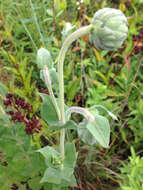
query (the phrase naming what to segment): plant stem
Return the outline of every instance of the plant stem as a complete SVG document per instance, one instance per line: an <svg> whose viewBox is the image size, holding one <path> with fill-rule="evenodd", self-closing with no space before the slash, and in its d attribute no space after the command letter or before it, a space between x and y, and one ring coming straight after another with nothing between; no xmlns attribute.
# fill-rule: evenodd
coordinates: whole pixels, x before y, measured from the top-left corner
<svg viewBox="0 0 143 190"><path fill-rule="evenodd" d="M68 37L67 37L62 46L59 54L58 61L58 67L59 83L59 91L60 105L61 119L61 123L64 124L65 124L65 120L64 103L64 82L63 67L65 56L66 53L71 43L80 37L89 33L93 26L92 25L88 25L88 26L83 27L79 29L74 32ZM60 146L61 154L64 160L65 155L64 154L64 144L65 134L65 130L63 129L61 129L60 134Z"/></svg>

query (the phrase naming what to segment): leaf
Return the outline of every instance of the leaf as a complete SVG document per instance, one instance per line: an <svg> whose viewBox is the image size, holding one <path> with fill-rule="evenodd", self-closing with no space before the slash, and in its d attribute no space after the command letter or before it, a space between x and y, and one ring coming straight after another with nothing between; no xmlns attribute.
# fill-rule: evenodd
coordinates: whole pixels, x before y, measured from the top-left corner
<svg viewBox="0 0 143 190"><path fill-rule="evenodd" d="M73 100L75 96L75 95L77 92L80 86L81 80L82 79L76 77L72 80L74 81L69 82L68 88L66 92L67 94L67 98L68 96L69 100Z"/></svg>
<svg viewBox="0 0 143 190"><path fill-rule="evenodd" d="M48 128L51 130L60 130L64 128L67 129L77 129L78 126L77 125L74 121L70 120L68 121L63 125L57 124L59 125L52 126Z"/></svg>
<svg viewBox="0 0 143 190"><path fill-rule="evenodd" d="M7 118L3 116L5 115L1 115L3 119L0 119L0 150L2 150L3 160L1 161L6 161L8 165L5 167L0 164L0 186L3 190L10 189L11 185L15 183L19 183L22 181L28 181L29 178L34 178L38 175L42 173L44 168L43 161L39 155L35 155L35 149L33 150L34 147L30 147L30 136L26 135L24 130L24 126L21 124L12 124L14 123L9 120L8 122L6 119ZM37 188L39 182L35 180L35 187L37 182ZM20 190L23 189L21 186L19 186Z"/></svg>
<svg viewBox="0 0 143 190"><path fill-rule="evenodd" d="M111 119L118 120L117 116L111 112L106 108L102 105L94 105L94 106L89 108L89 111L92 112L93 112L95 108L100 108L107 112L107 113L113 118ZM96 109L96 111L97 111L97 110Z"/></svg>
<svg viewBox="0 0 143 190"><path fill-rule="evenodd" d="M49 51L44 48L40 48L37 53L37 64L39 69L43 69L44 64L46 64L46 65L48 68L49 69L53 68L53 61Z"/></svg>
<svg viewBox="0 0 143 190"><path fill-rule="evenodd" d="M104 74L101 73L103 72L98 71L94 71L96 74L100 76L105 83L106 85L108 81L107 80L107 76L106 78Z"/></svg>
<svg viewBox="0 0 143 190"><path fill-rule="evenodd" d="M30 187L31 188L35 190L38 190L43 187L42 186L40 183L40 178L42 177L39 176L37 176L33 178L29 180L28 179L28 183Z"/></svg>
<svg viewBox="0 0 143 190"><path fill-rule="evenodd" d="M99 144L106 148L108 147L110 134L110 128L108 120L104 117L99 115L96 110L88 111L87 109L80 107L74 106L69 108L68 108L66 112L66 117L68 118L70 117L72 113L77 113L83 115L87 121L86 127L91 134L95 139ZM87 135L87 139L88 138L91 136L89 135L86 130L86 136L84 136L84 140L85 139ZM83 138L83 131L81 135Z"/></svg>
<svg viewBox="0 0 143 190"><path fill-rule="evenodd" d="M9 71L16 75L19 75L18 71L14 68L13 68L6 66L5 68Z"/></svg>
<svg viewBox="0 0 143 190"><path fill-rule="evenodd" d="M62 179L63 179L70 182L71 178L71 176L73 173L73 168L65 168L62 170L49 167L50 168L47 168L42 179L41 179L40 183L46 182L55 184L59 184L57 185L61 184Z"/></svg>
<svg viewBox="0 0 143 190"><path fill-rule="evenodd" d="M62 10L58 12L55 17L56 18L60 17L60 15L65 11Z"/></svg>
<svg viewBox="0 0 143 190"><path fill-rule="evenodd" d="M63 162L63 160L60 153L58 152L53 148L49 146L47 146L43 148L38 150L37 152L39 152L44 156L45 160L45 162L48 168L50 167L52 168L56 168L54 169L60 168L60 167Z"/></svg>
<svg viewBox="0 0 143 190"><path fill-rule="evenodd" d="M36 151L39 152L47 159L48 158L50 158L49 160L52 158L50 157L59 156L60 156L60 153L58 152L53 148L49 146L45 146L45 147L38 150Z"/></svg>
<svg viewBox="0 0 143 190"><path fill-rule="evenodd" d="M63 187L66 186L64 187L71 185L71 182L75 184L76 184L75 179L73 175L74 170L73 169L73 168L64 167L64 169L63 170L59 169L57 169L49 167L50 168L47 168L42 179L41 179L40 183L42 183L46 182L59 185ZM62 182L63 180L64 182L64 183Z"/></svg>
<svg viewBox="0 0 143 190"><path fill-rule="evenodd" d="M53 66L53 68L49 70L50 76L52 83L53 86L57 88L58 88L58 73L57 73L55 68Z"/></svg>
<svg viewBox="0 0 143 190"><path fill-rule="evenodd" d="M51 184L47 183L46 186L47 184L46 189L47 190L63 190L65 189L61 189L60 185Z"/></svg>
<svg viewBox="0 0 143 190"><path fill-rule="evenodd" d="M7 92L8 94L8 89L5 85L0 82L0 95L5 96L6 96Z"/></svg>
<svg viewBox="0 0 143 190"><path fill-rule="evenodd" d="M61 160L61 153L56 151L55 149L49 146L47 146L37 151L38 152L40 152L45 158L46 164L48 167L45 172L43 178L41 179L41 183L46 182L56 184L61 186L62 187L66 187L72 185L76 185L76 181L74 175L73 176L74 171L75 163L76 165L77 154L74 143L66 143L65 146L65 159L63 160ZM63 169L61 169L61 164L63 164Z"/></svg>
<svg viewBox="0 0 143 190"><path fill-rule="evenodd" d="M103 62L104 60L102 56L99 51L95 48L93 49L97 59L99 62Z"/></svg>
<svg viewBox="0 0 143 190"><path fill-rule="evenodd" d="M46 11L48 15L52 17L53 15L53 11L51 9L47 9Z"/></svg>
<svg viewBox="0 0 143 190"><path fill-rule="evenodd" d="M70 176L70 181L69 182L65 180L62 180L62 182L61 185L60 185L61 187L68 187L68 186L77 186L76 179L73 173L73 174ZM62 188L62 190L66 190L65 188L64 189ZM68 190L68 189L67 190Z"/></svg>
<svg viewBox="0 0 143 190"><path fill-rule="evenodd" d="M55 125L59 123L58 114L57 116L56 110L54 106L50 96L46 94L40 93L39 93L43 101L42 105L41 106L41 115L44 120L50 125Z"/></svg>
<svg viewBox="0 0 143 190"><path fill-rule="evenodd" d="M65 155L64 166L65 166L69 167L74 168L76 163L78 153L76 151L74 142L70 143L68 141L65 145Z"/></svg>
<svg viewBox="0 0 143 190"><path fill-rule="evenodd" d="M58 73L57 73L55 68L53 66L53 68L49 70L50 78L51 84L52 82L52 86L57 92L58 86ZM40 78L45 82L44 74L43 73L43 69L41 69L40 72Z"/></svg>
<svg viewBox="0 0 143 190"><path fill-rule="evenodd" d="M104 117L99 115L94 115L94 120L92 121L88 121L87 125L86 127L93 136L97 142L101 145L106 148L108 148L109 144L110 132L110 128L108 120Z"/></svg>
<svg viewBox="0 0 143 190"><path fill-rule="evenodd" d="M31 67L29 72L25 79L24 83L26 92L29 92L31 95L31 79L33 68L34 67Z"/></svg>
<svg viewBox="0 0 143 190"><path fill-rule="evenodd" d="M90 133L88 129L86 128L87 124L87 122L89 121L85 120L79 124L78 129L78 135L81 140L85 143L90 144L88 145L92 145L96 143L97 143L97 142L94 136Z"/></svg>
<svg viewBox="0 0 143 190"><path fill-rule="evenodd" d="M67 1L65 0L60 0L59 3L59 7L62 9L66 9L67 7Z"/></svg>
<svg viewBox="0 0 143 190"><path fill-rule="evenodd" d="M109 111L108 112L108 113L112 118L113 119L118 121L118 119L116 115Z"/></svg>
<svg viewBox="0 0 143 190"><path fill-rule="evenodd" d="M56 184L60 184L62 179L60 174L59 171L53 168L47 168L42 179L41 179L40 183L42 183L46 182Z"/></svg>

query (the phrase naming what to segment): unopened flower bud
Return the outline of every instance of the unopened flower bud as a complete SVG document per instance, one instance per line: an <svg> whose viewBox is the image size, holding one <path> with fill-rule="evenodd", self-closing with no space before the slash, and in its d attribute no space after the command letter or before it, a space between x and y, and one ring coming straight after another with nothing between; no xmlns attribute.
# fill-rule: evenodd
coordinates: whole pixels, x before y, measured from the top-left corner
<svg viewBox="0 0 143 190"><path fill-rule="evenodd" d="M112 8L103 8L95 13L93 18L92 21L93 29L91 32L90 36L90 40L93 44L94 42L95 47L100 50L115 50L121 47L124 41L127 37L128 28L127 25L127 19L124 14L120 10Z"/></svg>

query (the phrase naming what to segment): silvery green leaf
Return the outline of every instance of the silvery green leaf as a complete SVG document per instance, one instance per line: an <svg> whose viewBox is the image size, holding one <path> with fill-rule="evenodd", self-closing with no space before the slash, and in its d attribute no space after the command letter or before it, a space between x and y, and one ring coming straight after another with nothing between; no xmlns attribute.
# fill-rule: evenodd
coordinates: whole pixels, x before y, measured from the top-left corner
<svg viewBox="0 0 143 190"><path fill-rule="evenodd" d="M48 15L52 17L53 15L53 11L51 9L47 9L47 11L46 11Z"/></svg>
<svg viewBox="0 0 143 190"><path fill-rule="evenodd" d="M73 168L64 167L64 169L62 170L49 167L50 168L47 168L42 179L41 179L40 183L48 182L49 183L60 185L62 184L62 180L64 180L68 182L70 182L74 171Z"/></svg>
<svg viewBox="0 0 143 190"><path fill-rule="evenodd" d="M108 110L108 109L101 105L95 105L91 107L88 109L91 113L95 114L94 113L93 111L96 111L98 115L99 113L97 111L96 108L100 108L106 111L112 118L112 119L117 120L118 120L118 119L115 114L114 114Z"/></svg>
<svg viewBox="0 0 143 190"><path fill-rule="evenodd" d="M69 119L72 113L77 113L82 115L86 118L84 119L88 122L85 124L84 124L86 128L85 131L86 134L84 134L84 130L77 129L79 134L82 138L83 140L88 142L89 140L87 139L91 138L95 139L88 143L92 144L90 143L94 142L93 143L96 141L102 146L106 148L109 146L110 130L110 128L108 120L104 117L99 115L96 110L92 110L91 112L88 110L84 108L80 107L73 106L73 107L68 108L65 114L67 119ZM82 124L80 125L84 128ZM88 129L88 133L87 131Z"/></svg>
<svg viewBox="0 0 143 190"><path fill-rule="evenodd" d="M110 126L108 121L105 117L98 115L94 115L94 120L90 120L87 125L86 127L98 143L105 148L108 148L109 147L110 131Z"/></svg>
<svg viewBox="0 0 143 190"><path fill-rule="evenodd" d="M55 68L54 67L49 70L50 76L52 83L53 86L56 87L58 86L58 74Z"/></svg>
<svg viewBox="0 0 143 190"><path fill-rule="evenodd" d="M44 76L43 73L43 69L41 69L40 72L40 79L45 82Z"/></svg>
<svg viewBox="0 0 143 190"><path fill-rule="evenodd" d="M55 130L68 129L74 129L75 130L79 127L77 125L74 121L70 120L68 121L63 125L60 124L60 123L56 125L50 126L49 129L51 130Z"/></svg>
<svg viewBox="0 0 143 190"><path fill-rule="evenodd" d="M110 134L110 128L108 120L104 117L94 113L93 118L86 120L88 119L83 120L83 122L79 124L78 133L79 137L84 142L90 145L92 145L96 143L97 142L102 146L105 148L108 148L109 144Z"/></svg>
<svg viewBox="0 0 143 190"><path fill-rule="evenodd" d="M67 36L72 29L75 28L75 25L70 24L72 23L67 22L65 27L62 32L63 37Z"/></svg>
<svg viewBox="0 0 143 190"><path fill-rule="evenodd" d="M40 182L43 183L45 182L54 184L58 187L60 188L57 189L63 189L61 187L67 187L71 185L76 186L76 180L73 173L74 173L74 168L76 163L77 155L77 154L74 143L73 142L71 143L67 142L65 145L65 159L63 160L61 156L61 153L56 151L55 149L49 146L47 146L38 150L37 152L40 152L45 158L46 164L48 168L46 170ZM62 164L63 166L62 171L60 165Z"/></svg>
<svg viewBox="0 0 143 190"><path fill-rule="evenodd" d="M43 119L50 125L55 125L59 123L59 119L55 108L51 98L49 95L41 93L38 94L41 96L41 97L43 101L42 105L41 106L41 113L42 119Z"/></svg>
<svg viewBox="0 0 143 190"><path fill-rule="evenodd" d="M79 124L77 129L78 135L79 138L85 143L91 145L95 144L98 142L96 140L86 127L88 123L88 122L89 121L85 120Z"/></svg>
<svg viewBox="0 0 143 190"><path fill-rule="evenodd" d="M49 70L50 78L51 83L53 88L56 90L58 89L58 74L55 68L54 67ZM44 74L43 73L43 69L41 69L40 72L40 79L44 81L45 82Z"/></svg>
<svg viewBox="0 0 143 190"><path fill-rule="evenodd" d="M53 61L49 51L44 48L40 48L37 53L37 64L39 69L43 69L44 65L45 63L48 68L49 69L53 68Z"/></svg>

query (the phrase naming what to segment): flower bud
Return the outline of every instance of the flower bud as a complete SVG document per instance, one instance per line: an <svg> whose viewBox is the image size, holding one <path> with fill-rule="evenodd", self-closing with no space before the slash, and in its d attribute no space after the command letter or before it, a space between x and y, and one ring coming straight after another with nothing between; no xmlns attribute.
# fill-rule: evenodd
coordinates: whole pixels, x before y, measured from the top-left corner
<svg viewBox="0 0 143 190"><path fill-rule="evenodd" d="M93 25L93 29L91 32L90 36L90 40L93 44L94 42L95 47L100 50L114 50L122 46L122 45L124 41L127 37L128 28L127 25L127 19L124 14L120 10L112 8L103 8L95 13L91 24Z"/></svg>

